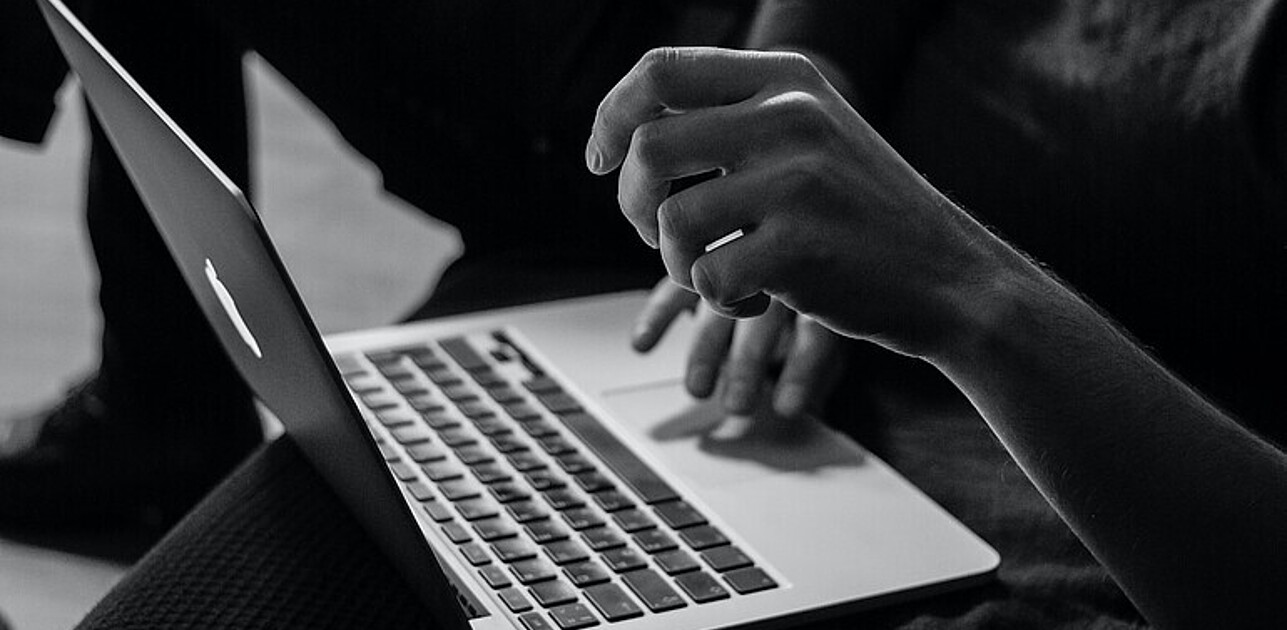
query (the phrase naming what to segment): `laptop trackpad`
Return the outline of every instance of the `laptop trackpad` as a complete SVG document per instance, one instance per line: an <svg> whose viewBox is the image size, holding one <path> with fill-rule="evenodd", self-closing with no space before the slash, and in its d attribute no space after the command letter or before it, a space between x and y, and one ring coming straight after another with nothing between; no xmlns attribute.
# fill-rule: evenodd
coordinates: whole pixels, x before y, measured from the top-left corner
<svg viewBox="0 0 1287 630"><path fill-rule="evenodd" d="M820 476L839 469L863 465L863 450L852 441L813 419L787 420L765 413L752 417L730 416L724 414L717 402L697 400L688 395L678 381L606 393L601 396L622 429L695 487L716 487L768 475Z"/></svg>

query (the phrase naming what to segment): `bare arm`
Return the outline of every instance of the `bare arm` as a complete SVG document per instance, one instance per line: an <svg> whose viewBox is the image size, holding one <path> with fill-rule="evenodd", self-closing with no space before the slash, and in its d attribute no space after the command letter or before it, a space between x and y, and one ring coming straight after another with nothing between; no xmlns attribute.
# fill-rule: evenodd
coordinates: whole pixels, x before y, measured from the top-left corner
<svg viewBox="0 0 1287 630"><path fill-rule="evenodd" d="M621 209L648 243L660 249L672 279L727 316L748 317L764 312L772 298L848 336L865 338L933 363L963 390L1035 484L1151 620L1160 624L1198 627L1263 625L1281 606L1278 593L1287 592L1287 554L1280 531L1287 520L1287 456L1252 435L1161 367L1091 307L943 197L898 156L801 56L690 49L657 51L646 58L603 100L587 150L587 164L601 174L619 167ZM661 182L715 168L724 175L669 197ZM744 236L708 252L706 245L737 229Z"/></svg>

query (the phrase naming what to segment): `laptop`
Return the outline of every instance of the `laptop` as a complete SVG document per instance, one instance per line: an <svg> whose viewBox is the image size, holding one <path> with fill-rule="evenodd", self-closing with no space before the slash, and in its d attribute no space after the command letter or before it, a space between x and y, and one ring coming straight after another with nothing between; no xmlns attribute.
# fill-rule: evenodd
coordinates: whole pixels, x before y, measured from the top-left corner
<svg viewBox="0 0 1287 630"><path fill-rule="evenodd" d="M647 356L628 347L630 324L647 297L643 292L613 294L320 337L257 215L241 192L144 92L59 0L37 1L202 311L241 375L414 589L439 627L452 629L621 627L678 629L789 625L989 581L1000 560L995 551L876 457L814 419L793 422L787 431L770 419L727 419L715 403L692 400L680 381L692 326L685 319Z"/></svg>

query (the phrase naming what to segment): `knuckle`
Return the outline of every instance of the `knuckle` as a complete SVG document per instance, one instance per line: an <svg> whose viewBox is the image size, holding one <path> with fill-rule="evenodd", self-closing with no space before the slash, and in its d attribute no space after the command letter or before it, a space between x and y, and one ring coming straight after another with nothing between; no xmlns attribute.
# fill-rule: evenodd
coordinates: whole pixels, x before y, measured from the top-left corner
<svg viewBox="0 0 1287 630"><path fill-rule="evenodd" d="M783 134L797 139L811 142L831 135L832 121L822 100L815 94L809 91L796 89L784 92L764 101L763 106L771 124L770 128L776 133Z"/></svg>
<svg viewBox="0 0 1287 630"><path fill-rule="evenodd" d="M779 62L786 76L802 85L811 86L816 86L822 78L821 73L813 62L805 55L798 52L783 52Z"/></svg>
<svg viewBox="0 0 1287 630"><path fill-rule="evenodd" d="M663 158L664 135L662 125L656 121L648 121L636 127L632 134L631 145L636 162L641 171L645 173L653 173L658 169Z"/></svg>
<svg viewBox="0 0 1287 630"><path fill-rule="evenodd" d="M681 242L688 242L688 236L689 222L686 213L685 203L681 195L674 195L663 201L657 210L658 225L662 234L671 239Z"/></svg>
<svg viewBox="0 0 1287 630"><path fill-rule="evenodd" d="M665 85L674 71L676 66L684 56L681 49L674 47L658 47L647 51L641 58L636 67L641 79L652 86L658 86Z"/></svg>

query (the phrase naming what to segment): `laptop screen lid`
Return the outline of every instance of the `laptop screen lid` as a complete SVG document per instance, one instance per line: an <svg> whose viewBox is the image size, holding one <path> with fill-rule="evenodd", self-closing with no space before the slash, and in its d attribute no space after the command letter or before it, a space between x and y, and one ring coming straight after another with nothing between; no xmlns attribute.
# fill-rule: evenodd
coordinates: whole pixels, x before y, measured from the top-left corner
<svg viewBox="0 0 1287 630"><path fill-rule="evenodd" d="M381 458L316 329L258 217L242 192L170 119L59 0L37 0L44 15L119 156L200 308L235 366L259 399L278 417L314 467L324 476L408 579L442 628L469 628L454 591L410 515L400 491L383 466Z"/></svg>

